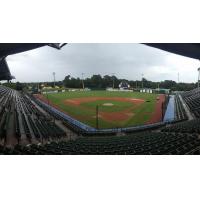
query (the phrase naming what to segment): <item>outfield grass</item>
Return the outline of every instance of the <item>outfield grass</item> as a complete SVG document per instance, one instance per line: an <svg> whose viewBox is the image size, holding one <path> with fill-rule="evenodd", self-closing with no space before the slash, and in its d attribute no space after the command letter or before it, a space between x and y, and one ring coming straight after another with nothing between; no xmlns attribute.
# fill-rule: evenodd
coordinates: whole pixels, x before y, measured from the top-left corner
<svg viewBox="0 0 200 200"><path fill-rule="evenodd" d="M155 109L157 94L152 94L133 92L126 92L96 91L75 91L73 92L55 93L44 95L54 104L67 113L71 116L95 128L96 122L95 116L96 114L96 105L99 105L99 112L106 112L115 114L115 112L123 112L123 110L131 108L131 112L135 114L128 119L121 121L106 121L100 118L99 119L99 128L105 128L124 127L145 124L151 117ZM133 104L129 102L124 102L112 100L99 100L91 102L84 102L79 106L71 105L67 105L63 102L67 99L80 98L83 97L121 97L130 98L143 99L146 101L138 106L134 107L133 108ZM114 106L103 106L104 103L112 103Z"/></svg>

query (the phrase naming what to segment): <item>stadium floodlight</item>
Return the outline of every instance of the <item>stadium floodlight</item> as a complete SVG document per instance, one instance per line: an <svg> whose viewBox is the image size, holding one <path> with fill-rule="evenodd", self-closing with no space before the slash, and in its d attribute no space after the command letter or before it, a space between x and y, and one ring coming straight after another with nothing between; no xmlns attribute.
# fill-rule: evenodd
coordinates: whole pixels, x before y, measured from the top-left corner
<svg viewBox="0 0 200 200"><path fill-rule="evenodd" d="M56 73L54 71L53 73L54 85L54 89L55 87L55 77Z"/></svg>
<svg viewBox="0 0 200 200"><path fill-rule="evenodd" d="M160 90L160 82L158 82L158 90Z"/></svg>
<svg viewBox="0 0 200 200"><path fill-rule="evenodd" d="M143 82L144 74L143 73L141 74L142 78L142 90L143 88Z"/></svg>
<svg viewBox="0 0 200 200"><path fill-rule="evenodd" d="M84 88L84 73L80 74L82 75L82 88L84 91L85 86Z"/></svg>
<svg viewBox="0 0 200 200"><path fill-rule="evenodd" d="M112 73L113 83L113 91L114 89L114 77L115 73Z"/></svg>

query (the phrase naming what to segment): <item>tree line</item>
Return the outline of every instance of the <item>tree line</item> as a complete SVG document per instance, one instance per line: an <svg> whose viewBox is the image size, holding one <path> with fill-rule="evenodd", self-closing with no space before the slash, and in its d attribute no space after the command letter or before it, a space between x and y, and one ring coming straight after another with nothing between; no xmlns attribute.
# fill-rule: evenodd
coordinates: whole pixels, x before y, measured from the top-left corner
<svg viewBox="0 0 200 200"><path fill-rule="evenodd" d="M76 78L69 75L65 76L65 77L63 81L56 81L55 85L59 87L72 88L87 88L99 90L105 89L109 87L112 88L118 88L120 83L123 81L125 81L129 84L131 89L148 88L156 89L157 87L162 88L169 89L173 91L186 91L191 90L197 87L197 83L178 83L174 81L170 80L166 80L159 82L155 82L148 80L144 78L141 80L132 80L120 79L113 75L113 76L106 75L104 76L97 74L83 80L82 79L78 77ZM6 83L2 84L5 85L14 89L18 90L27 89L30 87L37 89L37 88L41 89L43 84L47 87L54 87L54 83L55 82L50 82L28 83L23 83L17 82L15 83Z"/></svg>
<svg viewBox="0 0 200 200"><path fill-rule="evenodd" d="M197 83L178 83L174 81L170 80L167 80L159 82L155 82L148 80L144 78L142 80L138 80L132 81L134 80L119 79L115 76L111 76L107 75L103 76L99 75L94 75L89 78L82 80L80 78L76 78L69 76L68 74L63 81L64 86L70 88L81 88L84 86L85 88L98 89L104 89L110 87L118 88L120 83L123 81L125 81L129 84L132 89L141 88L150 88L155 89L159 87L160 88L170 89L173 91L186 91L191 90L197 87Z"/></svg>

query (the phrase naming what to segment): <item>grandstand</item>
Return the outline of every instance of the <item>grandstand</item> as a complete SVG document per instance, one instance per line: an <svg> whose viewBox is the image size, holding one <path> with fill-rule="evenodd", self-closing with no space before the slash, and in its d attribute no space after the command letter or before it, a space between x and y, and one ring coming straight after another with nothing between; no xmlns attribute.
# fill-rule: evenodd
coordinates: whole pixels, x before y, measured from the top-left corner
<svg viewBox="0 0 200 200"><path fill-rule="evenodd" d="M200 88L196 88L198 89L194 89L194 90L183 93L182 96L189 108L196 118L200 118Z"/></svg>
<svg viewBox="0 0 200 200"><path fill-rule="evenodd" d="M180 99L180 97L177 93L175 96L175 115L176 119L181 121L183 120L187 120L188 118L185 110Z"/></svg>
<svg viewBox="0 0 200 200"><path fill-rule="evenodd" d="M12 145L20 143L28 144L36 141L40 142L45 139L49 139L58 138L64 137L66 135L64 130L54 123L52 121L45 113L40 111L38 108L28 96L24 94L20 94L20 93L12 89L1 86L0 89L0 100L1 104L0 111L1 120L0 125L0 137L3 143L7 145Z"/></svg>
<svg viewBox="0 0 200 200"><path fill-rule="evenodd" d="M179 94L177 94L173 97L174 119L151 124L132 127L107 129L96 129L85 124L71 117L59 110L27 93L17 91L4 86L0 86L0 154L15 155L64 155L85 154L89 155L104 154L130 155L141 154L145 155L172 154L200 154L200 140L199 136L200 132L200 90L199 88Z"/></svg>
<svg viewBox="0 0 200 200"><path fill-rule="evenodd" d="M174 121L154 124L148 126L132 127L121 129L114 129L100 130L96 131L87 127L80 127L80 124L72 123L72 119L66 118L48 105L42 104L34 97L30 95L21 93L12 89L2 86L0 88L0 100L1 104L0 111L1 118L0 127L0 134L1 142L0 153L3 154L125 154L189 154L193 152L196 152L200 145L199 134L200 130L199 119L187 121L187 117L178 95L175 97L176 117ZM185 98L189 93L184 93L181 95ZM196 89L189 95L195 95Z"/></svg>

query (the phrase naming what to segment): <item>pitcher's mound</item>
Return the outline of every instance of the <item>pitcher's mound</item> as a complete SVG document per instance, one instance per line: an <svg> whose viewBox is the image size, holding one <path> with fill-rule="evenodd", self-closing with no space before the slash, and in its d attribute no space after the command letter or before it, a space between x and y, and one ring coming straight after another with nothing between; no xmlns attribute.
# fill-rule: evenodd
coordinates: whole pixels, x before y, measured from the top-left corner
<svg viewBox="0 0 200 200"><path fill-rule="evenodd" d="M103 106L113 106L115 104L111 103L104 103Z"/></svg>

